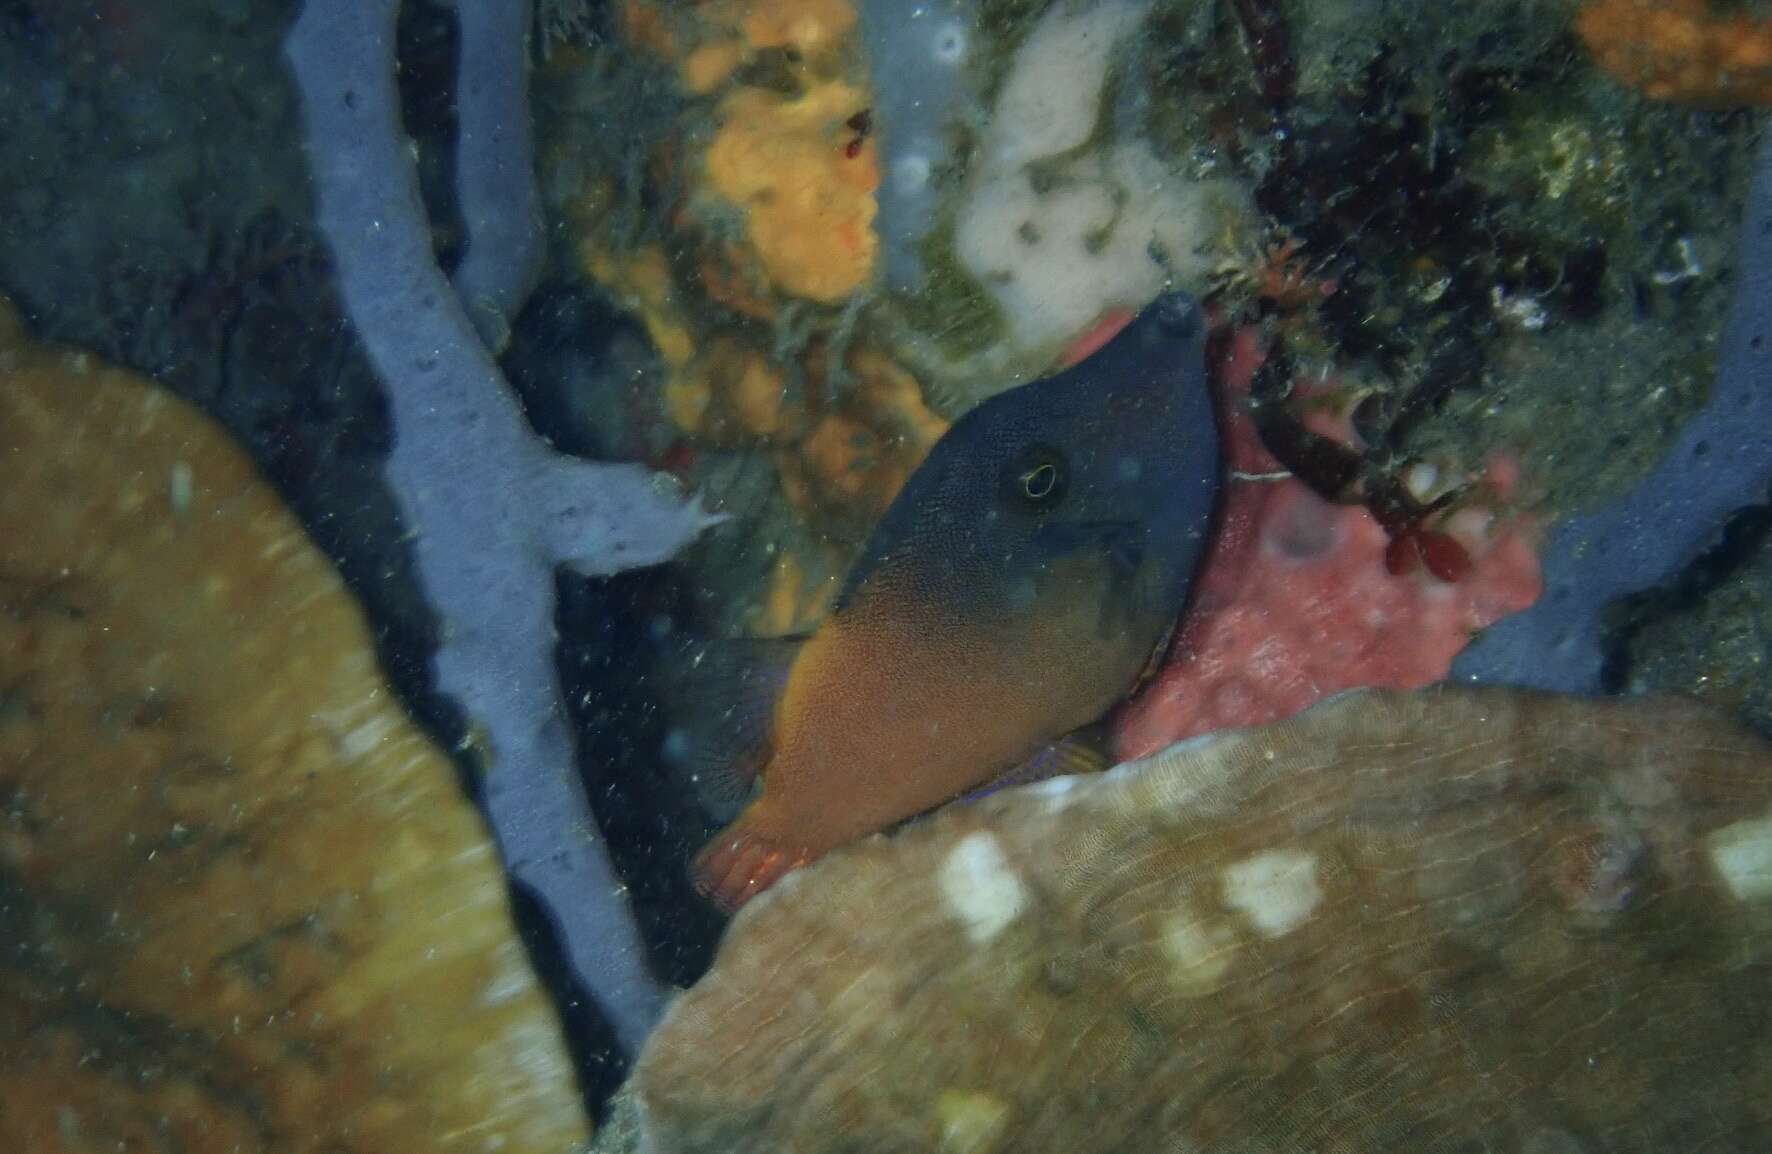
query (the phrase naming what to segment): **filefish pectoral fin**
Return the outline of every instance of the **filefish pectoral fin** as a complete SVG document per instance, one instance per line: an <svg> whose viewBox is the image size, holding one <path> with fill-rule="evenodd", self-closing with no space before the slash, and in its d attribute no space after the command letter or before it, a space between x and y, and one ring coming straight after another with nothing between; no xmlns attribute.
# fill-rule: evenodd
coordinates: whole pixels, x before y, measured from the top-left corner
<svg viewBox="0 0 1772 1154"><path fill-rule="evenodd" d="M1144 564L1148 553L1146 536L1143 527L1133 522L1108 522L1099 524L1105 553L1112 572L1119 576L1129 578L1135 575Z"/></svg>
<svg viewBox="0 0 1772 1154"><path fill-rule="evenodd" d="M667 680L665 694L675 720L666 737L664 755L687 774L704 809L718 820L730 820L750 801L755 781L770 752L774 712L793 662L806 640L802 637L690 640Z"/></svg>
<svg viewBox="0 0 1772 1154"><path fill-rule="evenodd" d="M1093 528L1098 533L1108 578L1101 604L1100 635L1104 640L1138 626L1160 611L1165 595L1162 567L1150 553L1146 531L1140 523L1128 522L1098 522Z"/></svg>

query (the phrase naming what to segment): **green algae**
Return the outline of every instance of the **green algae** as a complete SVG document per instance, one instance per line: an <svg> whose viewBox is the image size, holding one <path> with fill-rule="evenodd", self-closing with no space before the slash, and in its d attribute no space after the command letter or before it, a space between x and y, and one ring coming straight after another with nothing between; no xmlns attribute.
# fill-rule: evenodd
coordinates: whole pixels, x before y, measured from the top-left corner
<svg viewBox="0 0 1772 1154"><path fill-rule="evenodd" d="M983 48L974 67L974 90L983 108L991 106L1011 70L1017 50L1054 0L978 0L973 21Z"/></svg>
<svg viewBox="0 0 1772 1154"><path fill-rule="evenodd" d="M1646 471L1709 392L1716 343L1733 283L1734 247L1756 124L1742 113L1696 113L1650 102L1599 73L1569 30L1570 0L1488 0L1440 5L1429 20L1415 4L1379 2L1286 5L1300 80L1279 147L1258 117L1238 119L1239 152L1262 174L1257 198L1339 286L1301 326L1345 373L1379 382L1392 414L1408 412L1407 426L1380 421L1386 452L1473 463L1500 449L1520 457L1542 496L1557 508L1573 508L1621 491Z"/></svg>
<svg viewBox="0 0 1772 1154"><path fill-rule="evenodd" d="M893 293L892 299L909 326L929 339L946 360L957 361L985 352L1005 338L1008 324L998 303L960 261L955 250L956 223L950 207L922 239L919 250L924 269L924 280L918 291Z"/></svg>

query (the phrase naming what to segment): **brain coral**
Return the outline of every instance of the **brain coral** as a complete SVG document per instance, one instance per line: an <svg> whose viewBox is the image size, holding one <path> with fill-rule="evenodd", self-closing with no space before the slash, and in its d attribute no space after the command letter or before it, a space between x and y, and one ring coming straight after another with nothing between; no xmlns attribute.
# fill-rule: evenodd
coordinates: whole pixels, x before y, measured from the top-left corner
<svg viewBox="0 0 1772 1154"><path fill-rule="evenodd" d="M656 1154L931 1151L1566 1151L1759 1150L1772 1127L1772 1001L1772 747L1696 705L1679 701L1601 701L1443 687L1415 694L1367 690L1338 697L1284 723L1197 739L1095 778L1066 778L994 795L835 855L756 900L735 920L711 974L679 1000L643 1054L606 1150L625 1133Z"/></svg>

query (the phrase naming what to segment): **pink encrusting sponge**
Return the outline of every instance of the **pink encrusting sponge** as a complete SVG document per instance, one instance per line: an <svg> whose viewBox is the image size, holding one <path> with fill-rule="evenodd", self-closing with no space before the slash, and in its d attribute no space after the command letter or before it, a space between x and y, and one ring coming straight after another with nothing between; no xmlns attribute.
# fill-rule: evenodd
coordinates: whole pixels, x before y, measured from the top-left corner
<svg viewBox="0 0 1772 1154"><path fill-rule="evenodd" d="M1454 582L1440 579L1419 564L1398 573L1390 537L1364 507L1329 503L1282 469L1260 444L1245 408L1249 383L1263 356L1251 329L1235 334L1217 374L1223 394L1224 445L1231 472L1218 534L1195 581L1193 599L1164 667L1114 721L1115 753L1122 758L1140 757L1191 735L1285 718L1334 693L1363 686L1412 689L1443 679L1475 631L1534 603L1543 588L1539 565L1525 524L1496 525L1494 515L1478 507L1461 510L1440 527L1466 549L1471 564Z"/></svg>

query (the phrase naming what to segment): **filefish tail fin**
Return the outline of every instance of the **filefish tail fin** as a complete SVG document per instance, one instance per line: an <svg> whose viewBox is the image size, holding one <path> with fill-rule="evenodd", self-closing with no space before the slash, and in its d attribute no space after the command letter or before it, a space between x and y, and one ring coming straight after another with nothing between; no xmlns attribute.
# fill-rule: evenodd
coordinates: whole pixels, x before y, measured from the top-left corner
<svg viewBox="0 0 1772 1154"><path fill-rule="evenodd" d="M732 913L791 871L810 862L815 856L805 848L782 844L741 818L711 840L694 858L691 869L696 891L728 913Z"/></svg>

